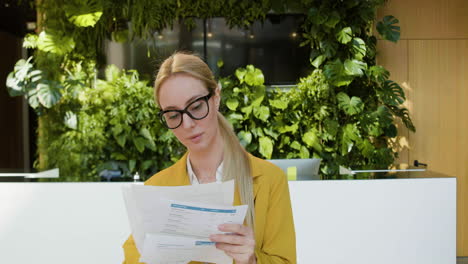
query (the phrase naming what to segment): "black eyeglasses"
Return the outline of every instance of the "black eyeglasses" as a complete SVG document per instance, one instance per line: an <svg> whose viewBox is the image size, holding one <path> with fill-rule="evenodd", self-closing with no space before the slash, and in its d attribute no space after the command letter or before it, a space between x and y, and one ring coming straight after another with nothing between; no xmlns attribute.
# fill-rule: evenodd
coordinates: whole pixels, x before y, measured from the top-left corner
<svg viewBox="0 0 468 264"><path fill-rule="evenodd" d="M211 93L207 95L199 98L192 102L188 105L182 110L167 110L159 112L159 116L162 122L167 128L172 129L176 129L182 124L183 120L183 114L185 113L191 118L195 120L200 120L204 118L208 115L209 111L209 106L208 101L212 95Z"/></svg>

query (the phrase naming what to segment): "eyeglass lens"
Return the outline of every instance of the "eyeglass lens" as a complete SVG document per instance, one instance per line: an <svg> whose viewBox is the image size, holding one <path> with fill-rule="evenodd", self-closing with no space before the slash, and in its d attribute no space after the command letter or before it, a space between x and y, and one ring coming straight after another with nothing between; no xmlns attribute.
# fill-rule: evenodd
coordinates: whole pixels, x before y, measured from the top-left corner
<svg viewBox="0 0 468 264"><path fill-rule="evenodd" d="M162 114L162 118L167 127L171 129L176 128L182 123L183 115L181 112L187 113L192 119L199 120L205 118L208 114L209 109L208 105L207 98L203 97L195 101L190 104L182 111L178 111L176 110L172 111L168 111Z"/></svg>

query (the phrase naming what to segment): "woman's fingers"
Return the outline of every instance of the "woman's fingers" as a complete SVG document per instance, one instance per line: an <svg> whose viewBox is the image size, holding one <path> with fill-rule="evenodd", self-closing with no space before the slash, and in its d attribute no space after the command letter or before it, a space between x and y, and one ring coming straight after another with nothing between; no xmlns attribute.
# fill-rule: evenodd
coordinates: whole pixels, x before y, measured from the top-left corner
<svg viewBox="0 0 468 264"><path fill-rule="evenodd" d="M255 255L254 251L255 247L255 241L252 229L249 227L238 224L223 224L219 226L219 230L227 233L223 234L214 234L210 236L210 240L216 243L217 248L223 251L234 259L236 263L255 263Z"/></svg>
<svg viewBox="0 0 468 264"><path fill-rule="evenodd" d="M216 234L210 236L210 240L213 242L219 243L223 243L235 245L243 245L251 247L255 246L255 242L253 237L243 236L235 234Z"/></svg>
<svg viewBox="0 0 468 264"><path fill-rule="evenodd" d="M247 239L245 237L234 234L216 234L210 236L210 239L212 242L223 243L231 244L236 245L240 245L247 244L245 240Z"/></svg>
<svg viewBox="0 0 468 264"><path fill-rule="evenodd" d="M221 250L232 253L237 254L242 254L246 253L247 250L246 249L244 246L241 246L224 243L216 243L216 247Z"/></svg>
<svg viewBox="0 0 468 264"><path fill-rule="evenodd" d="M248 227L243 225L237 224L221 224L223 225L219 225L218 229L221 231L226 232L235 233L246 236L252 233L251 228Z"/></svg>

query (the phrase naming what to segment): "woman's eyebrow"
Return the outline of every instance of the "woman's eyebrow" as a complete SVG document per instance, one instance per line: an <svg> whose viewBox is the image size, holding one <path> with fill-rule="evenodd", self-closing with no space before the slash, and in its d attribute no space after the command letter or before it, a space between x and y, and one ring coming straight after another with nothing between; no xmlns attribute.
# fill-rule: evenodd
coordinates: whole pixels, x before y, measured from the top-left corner
<svg viewBox="0 0 468 264"><path fill-rule="evenodd" d="M193 96L186 101L185 106L185 107L197 99L201 97L203 97L203 95L195 95ZM178 107L174 106L169 106L164 109L162 109L163 111L170 110L175 110L179 109Z"/></svg>

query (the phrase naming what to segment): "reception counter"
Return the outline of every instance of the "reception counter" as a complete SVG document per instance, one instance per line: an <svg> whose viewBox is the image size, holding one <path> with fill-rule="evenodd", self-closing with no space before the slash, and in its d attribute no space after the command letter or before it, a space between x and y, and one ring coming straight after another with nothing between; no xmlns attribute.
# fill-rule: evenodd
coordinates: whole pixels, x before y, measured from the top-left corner
<svg viewBox="0 0 468 264"><path fill-rule="evenodd" d="M345 264L423 264L434 263L447 264L456 262L456 178L419 178L411 179L289 181L296 230L298 263ZM113 264L122 262L123 256L121 246L130 233L121 191L122 185L133 183L0 183L0 263L77 264L88 263Z"/></svg>

